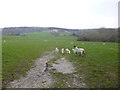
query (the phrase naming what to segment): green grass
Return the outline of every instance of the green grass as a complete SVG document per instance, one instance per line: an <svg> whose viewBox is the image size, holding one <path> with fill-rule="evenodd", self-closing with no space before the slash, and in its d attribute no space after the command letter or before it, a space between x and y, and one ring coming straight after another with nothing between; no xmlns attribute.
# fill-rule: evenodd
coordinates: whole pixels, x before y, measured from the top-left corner
<svg viewBox="0 0 120 90"><path fill-rule="evenodd" d="M54 79L55 83L54 81L54 86L51 87L56 88L62 88L60 87L65 88L83 88L81 86L75 85L74 84L74 80L76 79L77 80L81 78L74 78L73 74L75 73L65 74L64 74L60 72L55 72L53 73L52 74L52 75L55 80Z"/></svg>
<svg viewBox="0 0 120 90"><path fill-rule="evenodd" d="M60 87L65 88L67 87L66 81L67 79L65 75L59 72L55 72L57 73L52 73L53 78L56 80L56 81L53 87L56 88L62 88ZM59 78L58 79L58 77L59 77Z"/></svg>
<svg viewBox="0 0 120 90"><path fill-rule="evenodd" d="M118 85L117 80L118 82L118 74L117 76L118 70L118 45L117 43L113 43L107 42L103 47L102 42L84 42L76 41L76 37L65 35L67 36L61 36L63 35L57 36L55 36L51 34L48 32L37 32L33 33L26 34L26 36L3 36L3 40L6 40L6 43L2 43L2 66L3 70L2 73L4 84L3 82L4 85L8 83L8 82L12 80L20 77L20 75L25 75L25 72L29 70L34 60L38 58L42 55L44 51L47 51L54 50L57 46L60 50L62 47L72 49L74 45L85 48L86 52L86 56L83 57L74 55L73 52L69 55L65 54L64 56L66 56L70 61L74 63L75 67L77 67L78 70L77 73L84 74L85 74L85 81L88 85L90 87L117 87ZM74 44L72 45L69 43L73 42ZM94 47L93 43L97 44ZM54 58L54 59L50 61L53 61L57 58ZM85 44L83 45L82 43L83 43Z"/></svg>
<svg viewBox="0 0 120 90"><path fill-rule="evenodd" d="M82 73L86 75L86 82L88 85L88 86L92 88L95 87L99 88L104 87L104 88L109 87L117 87L118 85L118 56L117 44L115 43L108 43L104 46L102 46L100 42L95 43L98 44L94 46L90 43L92 42L86 42L84 46L84 47L86 50L86 56L82 57L80 57L72 55L68 57L70 61L75 62L75 66L77 66L78 70L78 72Z"/></svg>

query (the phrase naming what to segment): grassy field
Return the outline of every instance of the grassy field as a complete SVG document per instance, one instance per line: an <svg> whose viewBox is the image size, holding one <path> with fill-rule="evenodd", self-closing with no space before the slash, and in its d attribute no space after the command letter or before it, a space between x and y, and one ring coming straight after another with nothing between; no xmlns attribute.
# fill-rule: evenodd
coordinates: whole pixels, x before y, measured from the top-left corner
<svg viewBox="0 0 120 90"><path fill-rule="evenodd" d="M55 47L57 47L61 49L62 47L72 49L74 45L85 48L86 52L86 56L85 57L75 56L73 53L69 55L66 55L69 60L74 63L75 67L77 67L77 73L84 74L86 78L85 77L85 82L87 83L89 87L117 87L118 85L118 45L117 43L113 43L107 42L103 47L102 42L80 42L76 41L76 37L65 35L67 36L62 35L58 36L55 36L51 34L48 32L40 32L42 33L34 32L36 33L30 33L25 35L27 36L3 36L3 40L7 40L6 41L5 43L2 43L2 63L3 72L2 70L3 81L3 85L7 84L9 82L21 76L19 75L25 75L25 72L30 69L33 61L38 58L46 51L54 50ZM75 43L72 46L71 42ZM95 45L92 44L96 43L95 44Z"/></svg>

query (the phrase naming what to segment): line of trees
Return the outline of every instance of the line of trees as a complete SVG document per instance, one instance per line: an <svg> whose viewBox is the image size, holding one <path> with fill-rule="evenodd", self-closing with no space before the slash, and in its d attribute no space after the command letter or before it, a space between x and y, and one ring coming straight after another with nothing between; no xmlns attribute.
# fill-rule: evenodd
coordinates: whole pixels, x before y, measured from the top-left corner
<svg viewBox="0 0 120 90"><path fill-rule="evenodd" d="M76 36L78 36L77 41L96 41L109 42L118 42L118 38L119 36L120 37L119 35L118 37L118 30L118 29L108 28L102 28L100 29L94 29L86 30L82 30L76 33ZM119 27L119 32L120 32L120 28Z"/></svg>

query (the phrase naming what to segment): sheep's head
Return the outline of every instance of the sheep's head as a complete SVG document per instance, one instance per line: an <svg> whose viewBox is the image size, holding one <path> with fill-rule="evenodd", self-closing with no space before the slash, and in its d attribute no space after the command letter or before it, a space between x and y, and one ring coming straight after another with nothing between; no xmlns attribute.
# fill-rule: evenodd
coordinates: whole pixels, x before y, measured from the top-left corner
<svg viewBox="0 0 120 90"><path fill-rule="evenodd" d="M76 47L75 45L74 48Z"/></svg>

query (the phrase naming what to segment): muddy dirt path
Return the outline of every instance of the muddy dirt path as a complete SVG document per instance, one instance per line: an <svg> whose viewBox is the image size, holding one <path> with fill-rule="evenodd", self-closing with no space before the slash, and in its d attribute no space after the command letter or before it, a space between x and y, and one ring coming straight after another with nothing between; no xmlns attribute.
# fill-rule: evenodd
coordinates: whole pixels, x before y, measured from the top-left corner
<svg viewBox="0 0 120 90"><path fill-rule="evenodd" d="M61 57L63 58L58 59L52 63L51 67L49 67L49 71L52 70L53 70L53 74L57 73L58 74L57 72L59 72L59 77L57 74L56 78L57 79L53 81L56 83L58 83L57 87L59 87L60 84L60 87L66 88L70 87L68 88L87 88L87 86L84 82L83 84L84 76L77 73L76 74L77 70L76 69L70 61L69 63L69 59L68 61L65 57Z"/></svg>
<svg viewBox="0 0 120 90"><path fill-rule="evenodd" d="M48 87L48 88L53 84L53 80L51 79L53 79L49 72L44 71L46 70L46 61L47 63L50 59L54 58L53 52L52 54L50 54L46 56L44 56L36 60L35 61L35 66L34 64L33 68L30 69L27 73L26 77L22 77L18 80L13 80L15 81L11 82L9 87L7 88L44 88Z"/></svg>
<svg viewBox="0 0 120 90"><path fill-rule="evenodd" d="M51 69L55 69L56 72L60 72L64 74L71 73L75 72L75 70L72 64L72 63L65 59L67 58L64 57L62 58L61 58L55 61L52 65Z"/></svg>
<svg viewBox="0 0 120 90"><path fill-rule="evenodd" d="M15 80L9 84L8 88L52 88L50 87L54 88L55 84L55 83L59 83L59 77L53 78L53 74L58 73L56 72L60 72L62 77L66 77L67 79L62 81L66 81L65 82L63 86L65 88L72 87L76 88L74 87L81 87L85 88L87 87L86 84L79 80L79 79L83 77L81 77L77 74L74 72L76 72L75 68L72 64L72 63L68 61L65 57L60 58L55 61L51 63L50 63L51 65L49 66L49 62L47 61L49 61L53 58L55 58L54 52L50 52L49 55L40 57L39 59L35 60L35 64L34 64L33 68L32 68L28 71L26 76L25 77L21 77L19 80ZM60 86L61 88L63 87L61 86Z"/></svg>

